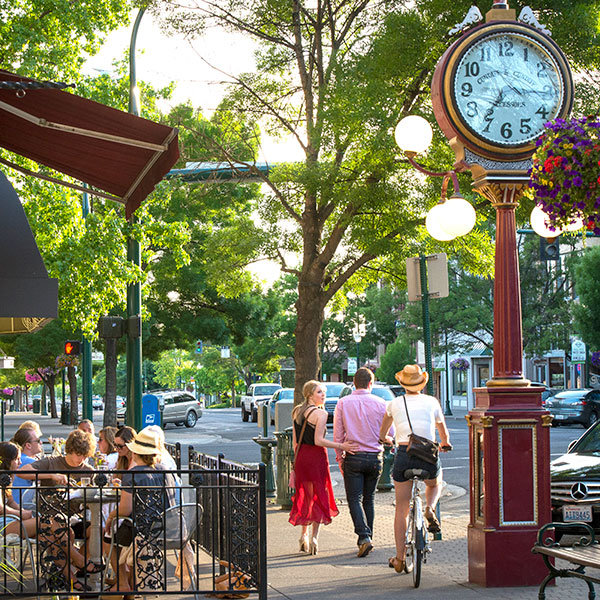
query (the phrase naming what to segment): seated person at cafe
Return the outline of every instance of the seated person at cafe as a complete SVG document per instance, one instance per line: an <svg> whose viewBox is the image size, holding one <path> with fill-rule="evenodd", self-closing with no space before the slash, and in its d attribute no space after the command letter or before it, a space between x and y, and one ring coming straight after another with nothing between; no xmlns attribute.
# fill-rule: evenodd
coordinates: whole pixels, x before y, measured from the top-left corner
<svg viewBox="0 0 600 600"><path fill-rule="evenodd" d="M83 419L78 425L77 429L90 434L95 437L95 430L94 425L92 421L88 419Z"/></svg>
<svg viewBox="0 0 600 600"><path fill-rule="evenodd" d="M106 467L107 469L111 470L115 469L119 456L115 444L115 436L117 431L116 427L108 426L99 431L98 449L105 461Z"/></svg>
<svg viewBox="0 0 600 600"><path fill-rule="evenodd" d="M108 538L115 532L115 545L123 547L130 546L135 538L135 556L133 562L138 570L147 573L155 572L154 568L149 569L141 563L155 561L161 552L161 538L151 540L152 534L159 531L162 536L163 527L156 528L156 523L160 524L167 508L175 505L175 482L170 474L155 467L161 455L160 436L156 431L146 427L136 435L134 440L126 445L132 454L133 466L122 476L120 501L117 507L111 511L106 520L105 533ZM119 561L117 585L112 591L130 591L132 580L126 565ZM118 522L122 517L131 517L132 523L124 521L114 531L113 521ZM149 578L145 578L146 586L152 587ZM136 581L140 581L140 573L136 573Z"/></svg>
<svg viewBox="0 0 600 600"><path fill-rule="evenodd" d="M20 424L17 431L21 429L33 429L40 438L42 437L42 432L39 424L35 421L30 420L26 420Z"/></svg>
<svg viewBox="0 0 600 600"><path fill-rule="evenodd" d="M20 466L30 464L42 457L43 453L41 437L41 433L32 428L20 428L15 433L11 441L20 447L21 453ZM33 481L24 479L15 475L13 482L13 497L16 503L23 505L26 509L33 509L35 505L33 495L30 491L28 494L24 488L32 487ZM24 503L22 500L23 496L25 499Z"/></svg>
<svg viewBox="0 0 600 600"><path fill-rule="evenodd" d="M5 487L0 492L0 546L2 546L4 535L15 534L23 536L23 530L30 537L34 537L36 533L36 520L33 516L32 511L19 507L13 497L11 487ZM21 452L18 446L11 442L0 442L0 471L15 471L19 468ZM15 475L11 475L11 480L14 476Z"/></svg>
<svg viewBox="0 0 600 600"><path fill-rule="evenodd" d="M82 477L86 477L86 472L93 473L94 471L85 461L94 454L96 449L96 439L90 434L77 429L70 432L65 444L66 456L49 456L23 467L19 471L22 478L33 480L37 479L41 487L48 489L40 492L44 508L38 506L38 512L43 513L40 517L40 536L45 537L47 546L59 544L63 550L63 556L56 562L59 568L64 568L65 575L70 579L73 589L86 592L88 586L76 579L85 575L84 570L89 574L97 573L104 569L103 565L85 561L84 554L73 545L73 538L84 538L89 523L82 520L67 527L70 517L77 514L69 504L63 486L80 481ZM72 568L68 570L63 563L67 555L70 559Z"/></svg>

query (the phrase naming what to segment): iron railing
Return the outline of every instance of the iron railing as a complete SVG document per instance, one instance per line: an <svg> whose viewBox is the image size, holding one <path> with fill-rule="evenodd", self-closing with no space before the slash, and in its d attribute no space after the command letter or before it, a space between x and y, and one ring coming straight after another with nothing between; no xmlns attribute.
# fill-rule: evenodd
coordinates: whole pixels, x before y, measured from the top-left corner
<svg viewBox="0 0 600 600"><path fill-rule="evenodd" d="M169 594L252 594L266 600L266 505L264 464L254 468L190 451L188 469L173 471L152 470L150 480L146 471L30 471L34 478L32 487L19 489L25 493L18 515L10 515L5 501L0 509L0 585L2 592L16 597L73 594L85 597L134 593ZM13 472L0 472L0 495L10 497ZM32 517L26 509L28 505L35 511ZM109 576L115 583L108 585Z"/></svg>

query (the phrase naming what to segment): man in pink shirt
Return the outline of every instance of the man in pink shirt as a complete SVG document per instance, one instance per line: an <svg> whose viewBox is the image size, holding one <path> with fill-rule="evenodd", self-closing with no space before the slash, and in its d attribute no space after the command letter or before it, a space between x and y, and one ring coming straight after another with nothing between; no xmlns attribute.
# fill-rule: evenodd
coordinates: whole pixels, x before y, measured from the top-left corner
<svg viewBox="0 0 600 600"><path fill-rule="evenodd" d="M357 370L353 380L356 389L349 395L339 399L335 410L333 436L335 442L353 441L359 443L359 450L350 455L336 449L336 458L343 475L348 505L358 539L358 557L366 557L373 548L372 541L374 514L374 496L382 468L382 458L383 446L379 441L379 431L386 412L386 401L370 393L374 383L374 375L368 368L362 367Z"/></svg>

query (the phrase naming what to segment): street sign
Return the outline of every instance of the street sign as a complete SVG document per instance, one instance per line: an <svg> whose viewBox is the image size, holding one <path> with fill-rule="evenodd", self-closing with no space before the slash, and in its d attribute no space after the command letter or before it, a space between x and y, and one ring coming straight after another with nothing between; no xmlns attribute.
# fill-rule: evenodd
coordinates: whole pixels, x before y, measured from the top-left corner
<svg viewBox="0 0 600 600"><path fill-rule="evenodd" d="M586 363L586 345L580 340L573 340L571 346L571 363Z"/></svg>
<svg viewBox="0 0 600 600"><path fill-rule="evenodd" d="M447 258L445 252L426 256L428 293L430 298L438 298L447 297L449 293ZM422 300L420 272L420 257L412 257L406 259L407 284L408 298L409 301L417 301Z"/></svg>
<svg viewBox="0 0 600 600"><path fill-rule="evenodd" d="M230 348L227 346L225 346L221 348L221 358L230 358Z"/></svg>
<svg viewBox="0 0 600 600"><path fill-rule="evenodd" d="M357 369L357 360L354 358L348 358L347 371L348 375L353 375L356 373Z"/></svg>

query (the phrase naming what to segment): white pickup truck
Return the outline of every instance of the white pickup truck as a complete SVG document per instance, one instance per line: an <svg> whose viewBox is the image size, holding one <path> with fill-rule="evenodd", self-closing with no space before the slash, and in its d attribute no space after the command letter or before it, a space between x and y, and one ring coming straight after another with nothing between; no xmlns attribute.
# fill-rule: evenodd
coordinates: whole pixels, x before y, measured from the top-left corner
<svg viewBox="0 0 600 600"><path fill-rule="evenodd" d="M242 421L247 422L251 418L252 422L257 422L258 418L258 403L269 400L276 391L281 389L281 385L275 384L257 383L249 386L246 394L242 396L240 400Z"/></svg>

